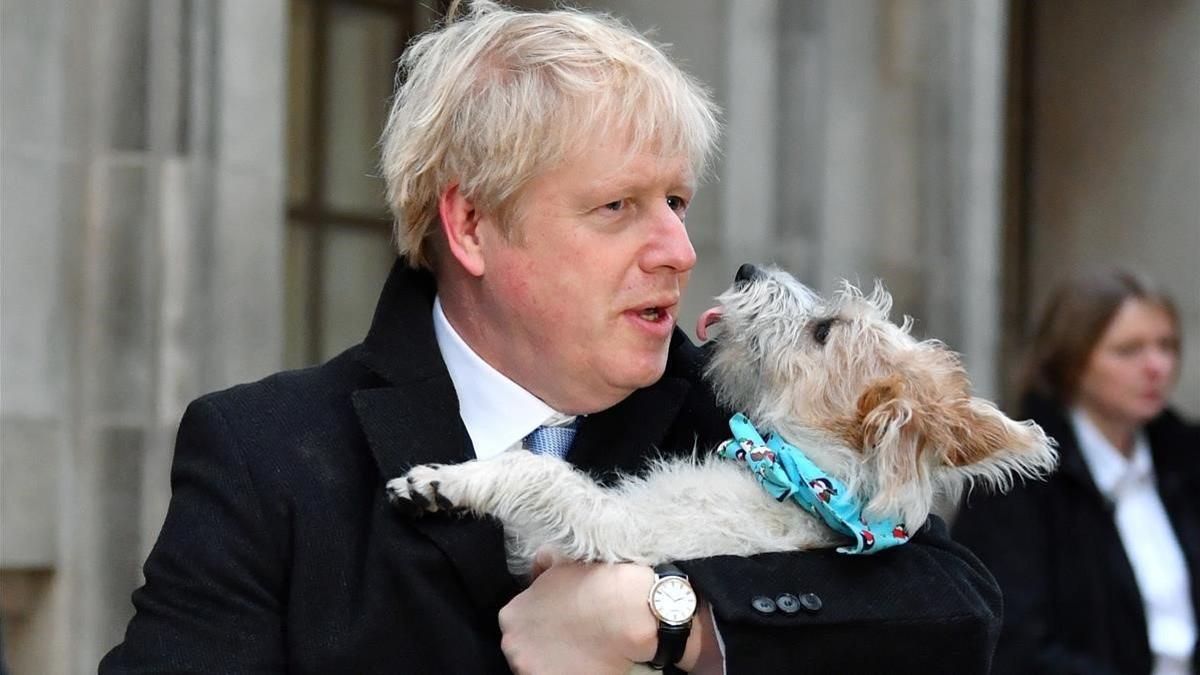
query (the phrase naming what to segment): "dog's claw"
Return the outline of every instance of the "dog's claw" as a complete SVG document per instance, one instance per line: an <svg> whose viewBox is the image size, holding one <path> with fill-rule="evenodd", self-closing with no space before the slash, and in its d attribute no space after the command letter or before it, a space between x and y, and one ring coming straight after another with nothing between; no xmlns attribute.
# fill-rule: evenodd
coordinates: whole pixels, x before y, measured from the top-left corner
<svg viewBox="0 0 1200 675"><path fill-rule="evenodd" d="M385 488L388 501L396 510L405 516L415 518L424 514L425 509L414 500L414 496L420 496L411 490L412 478L406 481L407 485L397 485L398 479L389 481Z"/></svg>
<svg viewBox="0 0 1200 675"><path fill-rule="evenodd" d="M430 479L438 475L434 466L429 467L413 467L408 475L388 481L386 488L389 500L396 508L407 515L418 516L428 512L449 512L457 509L453 501L441 492L443 481Z"/></svg>
<svg viewBox="0 0 1200 675"><path fill-rule="evenodd" d="M454 509L454 504L439 492L440 481L430 481L430 487L433 493L434 501L438 508L444 511L449 511Z"/></svg>
<svg viewBox="0 0 1200 675"><path fill-rule="evenodd" d="M431 504L430 500L418 491L410 491L408 498L416 507L422 510L428 510Z"/></svg>
<svg viewBox="0 0 1200 675"><path fill-rule="evenodd" d="M385 488L385 492L389 502L394 506L400 506L401 502L408 502L406 493L402 492L400 488L395 485L395 480L389 481Z"/></svg>
<svg viewBox="0 0 1200 675"><path fill-rule="evenodd" d="M389 488L387 491L390 504L398 511L405 516L414 518L419 517L424 514L424 509L420 508L409 496L403 495L397 490Z"/></svg>

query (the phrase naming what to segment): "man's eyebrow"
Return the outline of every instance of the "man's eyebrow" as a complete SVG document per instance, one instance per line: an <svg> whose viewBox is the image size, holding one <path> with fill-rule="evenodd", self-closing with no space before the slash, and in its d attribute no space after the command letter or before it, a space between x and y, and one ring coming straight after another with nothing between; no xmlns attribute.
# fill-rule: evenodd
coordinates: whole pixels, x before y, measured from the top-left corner
<svg viewBox="0 0 1200 675"><path fill-rule="evenodd" d="M648 182L623 174L611 179L598 179L590 183L587 187L588 192L605 193L618 193L622 194L644 190ZM694 193L697 188L697 181L689 177L685 179L671 181L666 191L683 190Z"/></svg>

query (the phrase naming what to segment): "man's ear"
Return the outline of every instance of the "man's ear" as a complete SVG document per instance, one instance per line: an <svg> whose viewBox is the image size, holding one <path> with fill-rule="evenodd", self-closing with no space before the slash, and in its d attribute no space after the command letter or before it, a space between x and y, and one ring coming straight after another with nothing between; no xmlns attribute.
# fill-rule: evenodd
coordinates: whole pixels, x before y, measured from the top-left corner
<svg viewBox="0 0 1200 675"><path fill-rule="evenodd" d="M476 277L484 275L485 264L480 229L481 213L472 201L462 194L458 183L451 183L442 193L439 198L438 207L441 228L446 240L449 253L468 274Z"/></svg>

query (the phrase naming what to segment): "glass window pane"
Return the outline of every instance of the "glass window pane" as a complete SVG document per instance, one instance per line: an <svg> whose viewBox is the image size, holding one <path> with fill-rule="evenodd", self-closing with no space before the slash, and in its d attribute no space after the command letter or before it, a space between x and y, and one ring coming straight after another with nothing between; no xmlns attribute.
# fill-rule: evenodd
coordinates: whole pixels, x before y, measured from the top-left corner
<svg viewBox="0 0 1200 675"><path fill-rule="evenodd" d="M285 336L284 359L286 368L297 368L313 364L310 355L311 334L309 330L309 307L313 233L311 228L293 222L288 224L286 236L285 265L284 332Z"/></svg>
<svg viewBox="0 0 1200 675"><path fill-rule="evenodd" d="M395 258L389 228L345 227L327 227L322 260L324 278L321 296L322 308L322 359L330 358L363 339L369 327L380 291Z"/></svg>
<svg viewBox="0 0 1200 675"><path fill-rule="evenodd" d="M331 14L327 86L326 129L327 155L324 173L326 203L332 210L362 213L379 213L385 209L383 183L378 178L378 156L377 143L386 119L388 100L392 93L395 60L399 57L399 21L396 15L352 6L334 5Z"/></svg>
<svg viewBox="0 0 1200 675"><path fill-rule="evenodd" d="M290 4L290 24L288 74L288 115L287 128L288 168L287 199L290 204L301 204L311 199L308 175L311 164L315 159L312 155L314 150L308 143L312 121L312 110L309 99L314 81L313 56L315 46L313 30L313 9L310 0L293 0Z"/></svg>

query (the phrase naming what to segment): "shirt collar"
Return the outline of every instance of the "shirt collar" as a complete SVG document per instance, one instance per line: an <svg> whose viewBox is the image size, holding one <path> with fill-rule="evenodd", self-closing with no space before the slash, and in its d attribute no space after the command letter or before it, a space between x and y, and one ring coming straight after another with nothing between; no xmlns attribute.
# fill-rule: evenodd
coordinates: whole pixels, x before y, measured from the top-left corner
<svg viewBox="0 0 1200 675"><path fill-rule="evenodd" d="M433 306L433 321L436 340L459 399L459 413L473 445L477 459L485 459L500 453L518 443L538 426L557 426L571 423L576 418L559 413L486 362L466 343L450 324L444 313L439 298L435 298Z"/></svg>
<svg viewBox="0 0 1200 675"><path fill-rule="evenodd" d="M1079 443L1081 453L1097 487L1106 498L1113 499L1121 487L1153 476L1153 466L1149 446L1144 432L1139 430L1135 437L1132 455L1127 459L1101 432L1081 408L1071 408L1071 422Z"/></svg>

